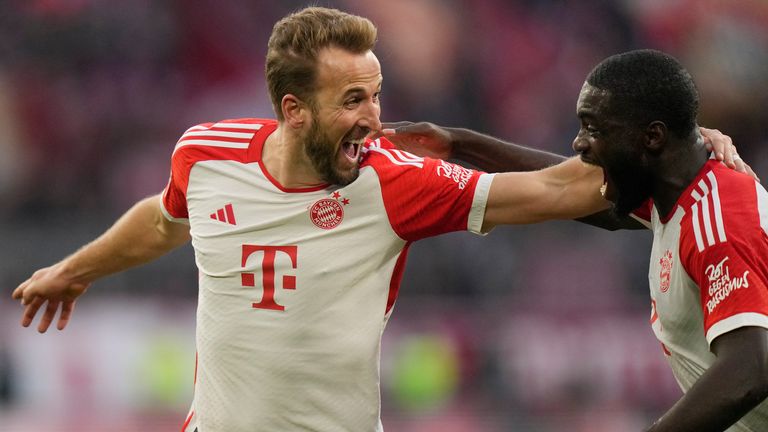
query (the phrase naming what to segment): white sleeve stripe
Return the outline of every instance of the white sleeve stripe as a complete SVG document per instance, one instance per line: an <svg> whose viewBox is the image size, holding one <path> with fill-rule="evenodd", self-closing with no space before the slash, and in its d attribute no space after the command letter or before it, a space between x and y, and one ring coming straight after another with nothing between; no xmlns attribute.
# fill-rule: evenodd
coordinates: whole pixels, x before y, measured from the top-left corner
<svg viewBox="0 0 768 432"><path fill-rule="evenodd" d="M730 331L747 326L752 326L768 328L768 316L760 313L750 312L740 313L721 320L712 325L706 333L706 340L710 345L715 338Z"/></svg>
<svg viewBox="0 0 768 432"><path fill-rule="evenodd" d="M495 175L485 173L480 175L474 191L474 194L471 208L468 217L467 229L471 232L483 235L488 234L481 232L491 184Z"/></svg>
<svg viewBox="0 0 768 432"><path fill-rule="evenodd" d="M768 235L768 192L757 182L755 182L756 191L757 197L757 205L759 216L760 224L764 232Z"/></svg>
<svg viewBox="0 0 768 432"><path fill-rule="evenodd" d="M714 236L712 229L709 207L709 202L707 198L700 200L701 208L701 214L705 232L707 243L709 246L713 245L715 241Z"/></svg>
<svg viewBox="0 0 768 432"><path fill-rule="evenodd" d="M192 131L209 130L210 128L205 126L199 125L191 127L185 132L185 135L190 132Z"/></svg>
<svg viewBox="0 0 768 432"><path fill-rule="evenodd" d="M221 147L241 149L246 149L250 146L250 142L232 142L209 140L185 140L178 143L174 149L174 153L180 148L185 146L192 145L199 145L213 147Z"/></svg>
<svg viewBox="0 0 768 432"><path fill-rule="evenodd" d="M699 202L701 200L702 196L694 189L691 194L694 198L696 202Z"/></svg>
<svg viewBox="0 0 768 432"><path fill-rule="evenodd" d="M419 168L423 168L423 163L414 161L408 162L410 161L400 161L396 159L390 152L384 149L374 147L370 147L370 151L382 154L388 158L393 164L403 166L414 166ZM424 159L419 159L422 160Z"/></svg>
<svg viewBox="0 0 768 432"><path fill-rule="evenodd" d="M210 128L214 129L217 128L228 129L226 128L235 129L244 129L253 131L257 131L262 128L262 124L226 123L216 123Z"/></svg>
<svg viewBox="0 0 768 432"><path fill-rule="evenodd" d="M704 250L704 245L701 233L699 219L699 206L698 202L692 206L692 210L693 214L692 215L691 222L693 229L696 241L698 251L701 252Z"/></svg>
<svg viewBox="0 0 768 432"><path fill-rule="evenodd" d="M650 221L646 220L641 217L638 216L633 213L630 213L630 217L631 217L639 222L647 228L650 229L652 228L652 225Z"/></svg>
<svg viewBox="0 0 768 432"><path fill-rule="evenodd" d="M727 241L724 226L718 187L718 184L714 174L711 170L707 175L711 184L711 188L715 218L715 222L720 242L724 242Z"/></svg>
<svg viewBox="0 0 768 432"><path fill-rule="evenodd" d="M254 134L253 132L233 132L213 130L200 130L198 131L190 131L186 133L182 136L181 140L185 140L185 137L206 136L214 136L232 138L240 138L249 140L253 138Z"/></svg>
<svg viewBox="0 0 768 432"><path fill-rule="evenodd" d="M395 155L399 157L400 160L405 161L419 162L423 162L423 158L421 158L412 154L403 151L398 149L391 149L390 151L394 153Z"/></svg>

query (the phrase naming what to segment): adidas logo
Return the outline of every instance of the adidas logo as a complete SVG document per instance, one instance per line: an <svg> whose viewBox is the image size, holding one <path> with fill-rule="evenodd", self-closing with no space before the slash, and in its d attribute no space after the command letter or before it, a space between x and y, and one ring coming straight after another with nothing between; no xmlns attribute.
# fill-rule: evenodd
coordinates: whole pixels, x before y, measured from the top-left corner
<svg viewBox="0 0 768 432"><path fill-rule="evenodd" d="M210 215L211 219L226 223L233 225L236 225L235 215L234 214L232 205L231 203L224 206L224 207L219 209L215 212Z"/></svg>

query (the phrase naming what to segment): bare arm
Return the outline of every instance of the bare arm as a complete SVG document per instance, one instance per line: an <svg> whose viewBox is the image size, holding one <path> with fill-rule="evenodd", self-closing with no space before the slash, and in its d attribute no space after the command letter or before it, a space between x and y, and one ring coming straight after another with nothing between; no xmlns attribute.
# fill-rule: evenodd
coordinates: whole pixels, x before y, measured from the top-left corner
<svg viewBox="0 0 768 432"><path fill-rule="evenodd" d="M517 171L532 171L550 167L567 159L563 156L522 146L468 129L444 127L429 123L396 122L384 124L382 134L403 150L422 156L444 159L459 159L488 172ZM714 129L699 128L706 145L731 168L756 176L749 166L742 161L737 155L736 149L729 137ZM646 227L631 217L619 218L609 211L603 211L574 219L578 221L609 230L626 229L645 229Z"/></svg>
<svg viewBox="0 0 768 432"><path fill-rule="evenodd" d="M487 231L497 224L524 224L556 219L571 219L595 213L606 209L610 204L602 198L599 190L603 180L603 174L600 168L585 164L579 158L571 158L562 163L542 170L529 172L512 172L496 174L490 188L483 226L483 231Z"/></svg>
<svg viewBox="0 0 768 432"><path fill-rule="evenodd" d="M150 261L189 241L189 226L168 221L163 215L160 208L160 197L156 195L145 199L136 204L100 237L53 266L39 270L14 290L12 296L26 306L21 322L25 327L30 325L40 307L47 302L47 307L40 321L38 328L40 332L46 331L61 305L61 313L57 327L61 330L66 326L74 306L75 299L85 292L92 282L100 278Z"/></svg>
<svg viewBox="0 0 768 432"><path fill-rule="evenodd" d="M761 402L768 396L768 330L760 327L742 327L719 336L712 343L712 351L718 358L681 399L650 428L648 432L682 431L719 432L728 428Z"/></svg>

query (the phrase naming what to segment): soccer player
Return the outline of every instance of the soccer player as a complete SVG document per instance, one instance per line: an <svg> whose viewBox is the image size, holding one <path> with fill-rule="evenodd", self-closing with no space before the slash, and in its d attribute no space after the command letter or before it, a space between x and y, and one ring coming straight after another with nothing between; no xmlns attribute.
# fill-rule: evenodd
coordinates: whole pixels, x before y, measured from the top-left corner
<svg viewBox="0 0 768 432"><path fill-rule="evenodd" d="M752 176L741 174L710 158L708 150L697 137L698 94L691 76L674 58L657 50L639 50L609 57L596 66L588 76L578 97L577 112L582 127L572 145L583 161L604 169L603 195L613 203L612 213L619 221L631 214L654 232L654 239L650 259L651 325L675 377L686 394L647 431L768 431L768 338L768 193L735 153L725 158ZM437 156L462 158L486 170L519 169L519 148L471 131L442 128L427 124L400 125L390 139L404 146L427 146L426 150Z"/></svg>
<svg viewBox="0 0 768 432"><path fill-rule="evenodd" d="M383 76L373 51L377 31L369 20L330 9L311 7L282 18L275 26L268 44L266 77L277 120L245 118L201 124L186 130L172 151L170 180L162 194L140 201L99 238L51 267L37 271L12 294L26 306L21 323L28 327L42 308L38 331L46 331L60 309L57 327L62 330L69 321L76 300L96 279L151 260L191 240L200 274L196 337L197 362L194 398L182 431L216 432L305 430L320 431L381 431L379 381L380 339L397 296L408 247L412 241L452 231L488 232L494 225L584 216L609 207L598 192L603 172L574 158L547 169L526 173L485 174L436 159L417 157L394 148L386 139L371 141L367 136L381 128L379 97ZM531 156L526 169L540 168L546 164L524 151L521 157Z"/></svg>
<svg viewBox="0 0 768 432"><path fill-rule="evenodd" d="M382 82L380 65L372 50L378 34L370 20L329 9L311 7L287 16L275 25L267 47L266 77L277 120L245 118L201 124L188 129L179 140L172 154L170 179L162 194L140 201L99 238L53 266L38 271L14 290L13 297L26 305L21 324L28 327L40 310L39 332L46 331L60 310L57 327L62 330L68 323L77 298L98 278L150 261L191 240L200 273L196 336L197 362L194 396L183 432L292 431L380 431L379 356L381 336L397 296L408 247L415 240L456 230L486 232L498 223L526 223L558 217L574 218L608 207L597 191L603 173L575 159L536 173L485 174L439 160L417 157L395 149L384 139L375 142L366 138L381 127L379 98Z"/></svg>

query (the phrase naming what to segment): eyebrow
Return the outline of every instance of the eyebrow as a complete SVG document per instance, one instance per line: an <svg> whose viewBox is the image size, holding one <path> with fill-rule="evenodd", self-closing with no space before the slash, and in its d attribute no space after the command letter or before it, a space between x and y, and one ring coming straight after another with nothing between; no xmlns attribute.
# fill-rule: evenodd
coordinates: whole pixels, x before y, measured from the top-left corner
<svg viewBox="0 0 768 432"><path fill-rule="evenodd" d="M367 89L365 87L357 86L349 89L343 94L343 98L347 98L349 96L362 93L366 93ZM376 92L382 91L381 90L383 81L379 81L379 82L376 88Z"/></svg>

